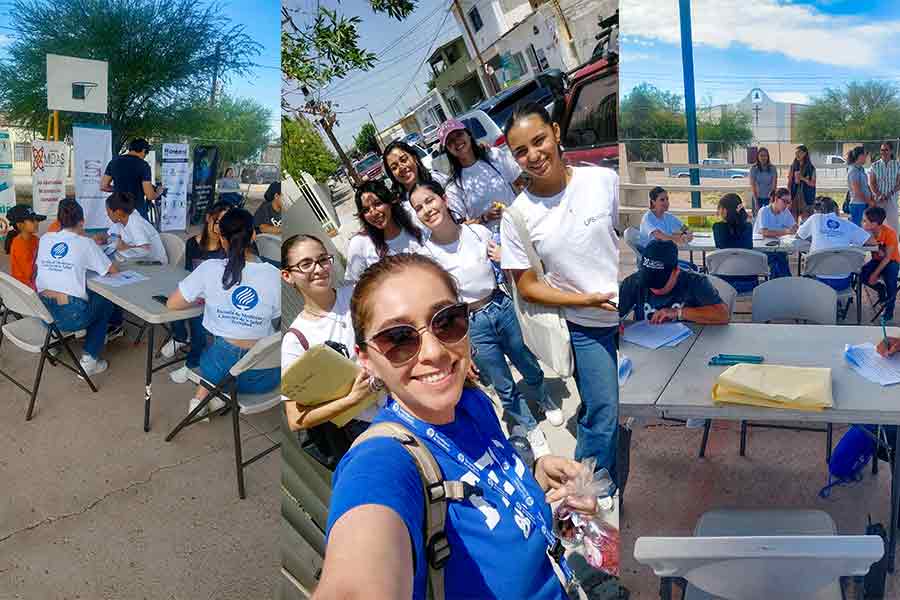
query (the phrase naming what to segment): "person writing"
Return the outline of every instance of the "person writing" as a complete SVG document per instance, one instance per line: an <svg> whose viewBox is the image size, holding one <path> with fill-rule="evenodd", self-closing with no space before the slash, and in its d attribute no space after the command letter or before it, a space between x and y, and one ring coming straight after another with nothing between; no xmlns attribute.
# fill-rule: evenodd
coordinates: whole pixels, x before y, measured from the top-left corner
<svg viewBox="0 0 900 600"><path fill-rule="evenodd" d="M681 270L678 265L677 248L673 242L655 240L649 244L642 255L638 272L626 277L621 286L619 296L619 316L625 319L632 311L635 320L648 320L652 323L662 323L672 321L686 321L702 324L727 324L730 320L729 310L708 278L701 274Z"/></svg>
<svg viewBox="0 0 900 600"><path fill-rule="evenodd" d="M147 202L154 202L166 192L165 188L157 188L153 186L150 165L145 161L151 147L147 140L140 138L136 138L129 143L127 153L113 158L107 166L104 174L101 179L100 190L106 192L130 193L134 199L134 207L144 219L148 218L149 210Z"/></svg>
<svg viewBox="0 0 900 600"><path fill-rule="evenodd" d="M785 188L778 188L772 192L771 202L759 210L754 226L753 234L770 239L777 239L783 236L795 234L798 228L795 218L788 208L790 201L790 191ZM791 276L787 254L780 252L766 252L771 276L773 278Z"/></svg>
<svg viewBox="0 0 900 600"><path fill-rule="evenodd" d="M900 337L889 337L884 338L878 345L877 350L883 357L890 357L900 352Z"/></svg>
<svg viewBox="0 0 900 600"><path fill-rule="evenodd" d="M392 422L408 429L437 462L443 480L467 482L458 498L448 500L445 529L450 555L434 578L428 577L431 552L447 548L425 539L425 493L416 463L400 441L390 438L369 439L348 451L334 474L326 534L327 544L321 579L312 598L424 599L434 593L433 581L438 580L445 598L499 598L563 600L568 596L554 570L553 560L557 560L563 573L569 572L565 558L551 559L547 549L557 547L549 504L564 497L563 482L578 476L582 467L570 459L549 455L537 459L533 474L506 439L488 396L465 383L471 359L468 306L460 298L455 279L428 256L405 253L386 257L363 273L349 301L360 365L392 392L373 422ZM596 512L596 500L590 499L574 507L587 514Z"/></svg>
<svg viewBox="0 0 900 600"><path fill-rule="evenodd" d="M872 236L874 242L878 244L878 249L872 252L872 259L861 268L860 275L863 283L877 291L879 296L879 301L884 307L883 317L887 322L893 319L897 291L898 271L900 267L900 255L897 232L885 223L886 211L877 205L865 209L862 224L863 229Z"/></svg>
<svg viewBox="0 0 900 600"><path fill-rule="evenodd" d="M36 274L35 263L39 242L37 234L39 222L44 221L46 217L35 213L31 207L26 205L16 205L6 213L11 227L5 238L5 251L10 257L10 273L14 278L35 290L35 278Z"/></svg>
<svg viewBox="0 0 900 600"><path fill-rule="evenodd" d="M837 214L838 208L833 199L824 196L818 198L818 212L812 215L803 222L797 230L797 234L799 238L810 240L810 253L833 248L862 247L870 241L872 236L867 232L847 219L840 218ZM848 289L851 285L851 273L826 276L816 276L816 278L839 292Z"/></svg>
<svg viewBox="0 0 900 600"><path fill-rule="evenodd" d="M264 195L264 202L257 210L254 215L254 224L257 232L267 234L280 235L282 230L282 218L281 213L282 211L281 182L273 182L268 187Z"/></svg>
<svg viewBox="0 0 900 600"><path fill-rule="evenodd" d="M119 255L128 260L140 259L161 264L168 264L168 258L159 233L152 224L139 214L135 209L133 197L125 193L115 192L106 198L106 208L108 217L113 223L105 234L101 233L94 237L97 243L103 245L108 244L111 240L115 241L114 249Z"/></svg>

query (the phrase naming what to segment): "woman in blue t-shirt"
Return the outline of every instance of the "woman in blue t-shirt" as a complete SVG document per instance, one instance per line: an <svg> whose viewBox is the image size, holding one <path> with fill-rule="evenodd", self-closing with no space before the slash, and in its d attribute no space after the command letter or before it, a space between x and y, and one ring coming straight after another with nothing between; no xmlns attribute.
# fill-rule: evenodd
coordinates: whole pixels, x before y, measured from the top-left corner
<svg viewBox="0 0 900 600"><path fill-rule="evenodd" d="M451 554L442 570L446 598L517 598L562 600L567 596L546 553L550 541L533 522L552 524L549 504L563 495L562 482L575 476L581 467L575 461L549 455L538 459L533 476L507 441L488 398L480 390L464 387L471 359L468 307L460 301L455 280L429 257L405 253L385 258L362 274L350 302L360 365L391 389L391 398L374 420L396 422L415 432L439 464L444 480L468 482L465 499L448 501L445 531ZM427 597L428 553L424 536L424 492L416 464L398 440L377 437L349 450L336 470L327 527L328 545L317 594L323 597L411 598ZM520 506L532 506L524 515Z"/></svg>
<svg viewBox="0 0 900 600"><path fill-rule="evenodd" d="M874 199L864 167L867 159L867 154L863 146L856 146L848 153L847 162L849 166L847 178L848 182L849 197L850 219L856 226L861 226L864 211L867 207L876 205Z"/></svg>

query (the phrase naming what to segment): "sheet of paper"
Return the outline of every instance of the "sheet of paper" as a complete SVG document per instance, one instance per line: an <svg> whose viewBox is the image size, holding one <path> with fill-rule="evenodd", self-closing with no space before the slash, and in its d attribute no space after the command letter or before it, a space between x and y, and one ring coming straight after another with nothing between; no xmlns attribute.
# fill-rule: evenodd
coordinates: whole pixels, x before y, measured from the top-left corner
<svg viewBox="0 0 900 600"><path fill-rule="evenodd" d="M692 330L682 323L676 322L657 324L652 324L647 320L635 322L624 330L624 340L646 348L655 349L664 346L675 346L692 335Z"/></svg>
<svg viewBox="0 0 900 600"><path fill-rule="evenodd" d="M101 284L111 287L121 287L127 285L144 281L149 279L148 277L135 271L125 271L114 274L103 276L98 276L91 278L95 281Z"/></svg>
<svg viewBox="0 0 900 600"><path fill-rule="evenodd" d="M884 386L900 383L900 354L889 358L882 357L877 351L874 344L869 343L857 345L846 345L845 350L845 357L853 369L866 379Z"/></svg>

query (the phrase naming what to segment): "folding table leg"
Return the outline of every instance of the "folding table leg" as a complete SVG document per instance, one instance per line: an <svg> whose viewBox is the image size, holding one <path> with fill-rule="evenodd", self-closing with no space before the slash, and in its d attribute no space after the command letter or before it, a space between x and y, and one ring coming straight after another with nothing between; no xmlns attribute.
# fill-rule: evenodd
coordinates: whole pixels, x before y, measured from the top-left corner
<svg viewBox="0 0 900 600"><path fill-rule="evenodd" d="M746 449L747 429L747 422L742 420L740 426L741 424L740 439L740 446L739 455L744 458Z"/></svg>
<svg viewBox="0 0 900 600"><path fill-rule="evenodd" d="M833 423L828 423L826 427L826 464L830 463L832 453L833 443Z"/></svg>
<svg viewBox="0 0 900 600"><path fill-rule="evenodd" d="M153 357L155 326L152 324L148 324L148 344L146 368L145 383L144 422L144 432L150 432L150 410L152 394Z"/></svg>
<svg viewBox="0 0 900 600"><path fill-rule="evenodd" d="M895 443L890 455L893 460L892 468L891 491L891 514L888 527L889 533L889 540L887 552L888 562L887 566L890 573L894 573L895 565L897 523L898 511L900 511L900 490L896 487L900 478L900 461L897 460L897 444Z"/></svg>
<svg viewBox="0 0 900 600"><path fill-rule="evenodd" d="M710 430L711 426L711 419L706 419L704 423L704 428L701 445L699 456L701 458L705 457L705 452L707 445Z"/></svg>
<svg viewBox="0 0 900 600"><path fill-rule="evenodd" d="M872 472L873 476L878 474L878 453L880 449L882 440L882 429L880 423L876 430L876 453L873 459Z"/></svg>
<svg viewBox="0 0 900 600"><path fill-rule="evenodd" d="M242 454L241 436L240 431L240 406L238 400L238 384L236 378L230 394L229 402L231 405L234 441L234 447L238 490L240 499L245 499L246 495L243 469L244 469Z"/></svg>

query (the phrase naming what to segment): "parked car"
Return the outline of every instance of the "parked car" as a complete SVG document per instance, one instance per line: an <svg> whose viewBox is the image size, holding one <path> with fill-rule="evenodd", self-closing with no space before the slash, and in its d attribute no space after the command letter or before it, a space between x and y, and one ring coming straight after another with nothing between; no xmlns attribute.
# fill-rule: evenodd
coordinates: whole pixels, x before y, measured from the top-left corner
<svg viewBox="0 0 900 600"><path fill-rule="evenodd" d="M478 104L470 111L457 118L466 125L478 142L493 146L504 146L506 141L502 131L507 121L518 106L533 102L538 102L544 105L552 115L558 105L565 102L565 94L566 76L558 70L552 70L539 74L531 80L506 90Z"/></svg>
<svg viewBox="0 0 900 600"><path fill-rule="evenodd" d="M617 116L618 88L618 63L604 59L597 59L573 73L570 79L571 85L566 95L564 104L560 103L558 110L552 115L560 125L565 160L572 165L602 166L618 169Z"/></svg>
<svg viewBox="0 0 900 600"><path fill-rule="evenodd" d="M241 171L241 182L251 184L269 184L281 180L281 173L279 165L271 163L264 163L262 164L253 164L245 166Z"/></svg>
<svg viewBox="0 0 900 600"><path fill-rule="evenodd" d="M365 180L375 180L384 178L383 166L380 155L374 153L370 153L357 162L354 166L358 174Z"/></svg>
<svg viewBox="0 0 900 600"><path fill-rule="evenodd" d="M415 144L424 145L424 141L421 134L417 132L413 132L404 137L403 141L409 144Z"/></svg>
<svg viewBox="0 0 900 600"><path fill-rule="evenodd" d="M734 179L749 177L749 169L739 168L729 168L725 166L729 164L725 159L717 158L706 158L701 161L700 178L727 178ZM687 178L690 176L690 169L685 167L674 167L670 169L670 177Z"/></svg>
<svg viewBox="0 0 900 600"><path fill-rule="evenodd" d="M425 127L422 133L423 142L426 147L429 147L433 145L438 142L438 131L439 125L433 124Z"/></svg>

